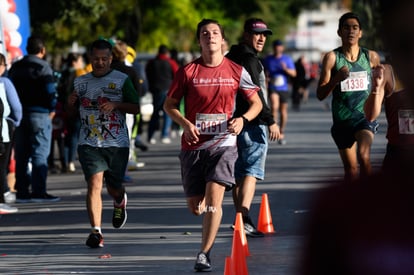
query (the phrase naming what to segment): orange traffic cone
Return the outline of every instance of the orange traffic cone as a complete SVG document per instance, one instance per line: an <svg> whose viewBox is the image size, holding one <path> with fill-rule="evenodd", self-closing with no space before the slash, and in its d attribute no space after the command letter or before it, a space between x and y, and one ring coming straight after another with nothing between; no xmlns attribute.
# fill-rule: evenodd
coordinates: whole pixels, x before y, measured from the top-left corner
<svg viewBox="0 0 414 275"><path fill-rule="evenodd" d="M274 227L272 222L272 218L269 205L267 193L263 193L262 196L261 206L260 209L258 221L258 225L257 230L266 234L269 233L275 233Z"/></svg>
<svg viewBox="0 0 414 275"><path fill-rule="evenodd" d="M240 237L241 232L238 230L234 230L233 239L231 258L230 271L233 272L232 275L248 275L248 272L246 258L245 253L243 250L243 246L241 240L241 235Z"/></svg>
<svg viewBox="0 0 414 275"><path fill-rule="evenodd" d="M244 224L241 212L237 212L236 215L235 226L234 230L238 230L240 231L241 241L245 255L246 256L250 256L247 240L244 228Z"/></svg>
<svg viewBox="0 0 414 275"><path fill-rule="evenodd" d="M226 257L225 262L224 275L235 275L234 266L232 265L232 261L231 257Z"/></svg>

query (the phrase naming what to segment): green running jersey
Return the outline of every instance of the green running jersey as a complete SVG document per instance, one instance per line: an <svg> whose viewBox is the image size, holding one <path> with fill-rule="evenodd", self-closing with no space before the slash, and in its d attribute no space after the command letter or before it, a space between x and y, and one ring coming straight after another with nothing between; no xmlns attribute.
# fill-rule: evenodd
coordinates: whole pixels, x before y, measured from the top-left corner
<svg viewBox="0 0 414 275"><path fill-rule="evenodd" d="M336 57L336 65L332 70L331 75L335 75L341 67L346 66L349 68L350 76L335 87L332 98L332 115L334 124L341 124L345 126L355 126L365 119L364 108L364 104L369 94L371 87L371 70L369 56L369 51L366 49L361 47L357 60L354 62L347 60L342 52L342 48L340 47L334 50Z"/></svg>

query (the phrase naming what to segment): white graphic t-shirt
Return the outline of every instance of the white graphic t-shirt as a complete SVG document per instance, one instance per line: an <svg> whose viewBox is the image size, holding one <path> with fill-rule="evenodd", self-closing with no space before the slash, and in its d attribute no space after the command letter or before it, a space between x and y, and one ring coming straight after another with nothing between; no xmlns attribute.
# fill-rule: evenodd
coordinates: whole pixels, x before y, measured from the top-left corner
<svg viewBox="0 0 414 275"><path fill-rule="evenodd" d="M128 76L121 72L114 70L104 76L100 77L96 77L91 73L76 78L74 84L75 89L79 96L80 105L79 109L81 118L81 126L79 140L79 145L88 145L96 147L129 147L129 137L126 125L126 115L118 110L108 113L100 112L99 105L109 101L114 102L123 102L125 94L124 88L125 82Z"/></svg>

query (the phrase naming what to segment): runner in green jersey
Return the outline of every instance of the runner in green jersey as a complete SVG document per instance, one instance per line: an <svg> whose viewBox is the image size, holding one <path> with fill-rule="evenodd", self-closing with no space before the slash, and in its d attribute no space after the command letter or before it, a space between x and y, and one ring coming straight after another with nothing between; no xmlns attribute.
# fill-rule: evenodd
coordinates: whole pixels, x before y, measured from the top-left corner
<svg viewBox="0 0 414 275"><path fill-rule="evenodd" d="M374 51L363 48L359 46L359 40L362 36L362 30L359 18L356 14L350 12L341 16L337 32L342 41L342 46L326 54L323 60L320 79L318 84L317 93L318 99L322 100L332 93L332 107L333 125L331 129L332 136L337 146L344 166L345 178L346 181L353 181L359 176L365 176L371 174L370 152L375 132L378 125L376 121L370 122L365 118L364 111L364 104L370 92L371 68L378 66L380 63L379 55Z"/></svg>

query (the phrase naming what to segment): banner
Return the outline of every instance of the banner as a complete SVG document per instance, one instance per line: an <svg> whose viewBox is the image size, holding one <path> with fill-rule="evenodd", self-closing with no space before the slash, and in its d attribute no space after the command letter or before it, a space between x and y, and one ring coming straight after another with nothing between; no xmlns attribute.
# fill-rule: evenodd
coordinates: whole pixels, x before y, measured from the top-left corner
<svg viewBox="0 0 414 275"><path fill-rule="evenodd" d="M7 57L13 61L21 57L26 54L26 47L27 39L30 35L30 26L29 5L28 0L0 0L0 24L1 30L0 34L1 48L1 52L5 54L5 50L10 55Z"/></svg>

